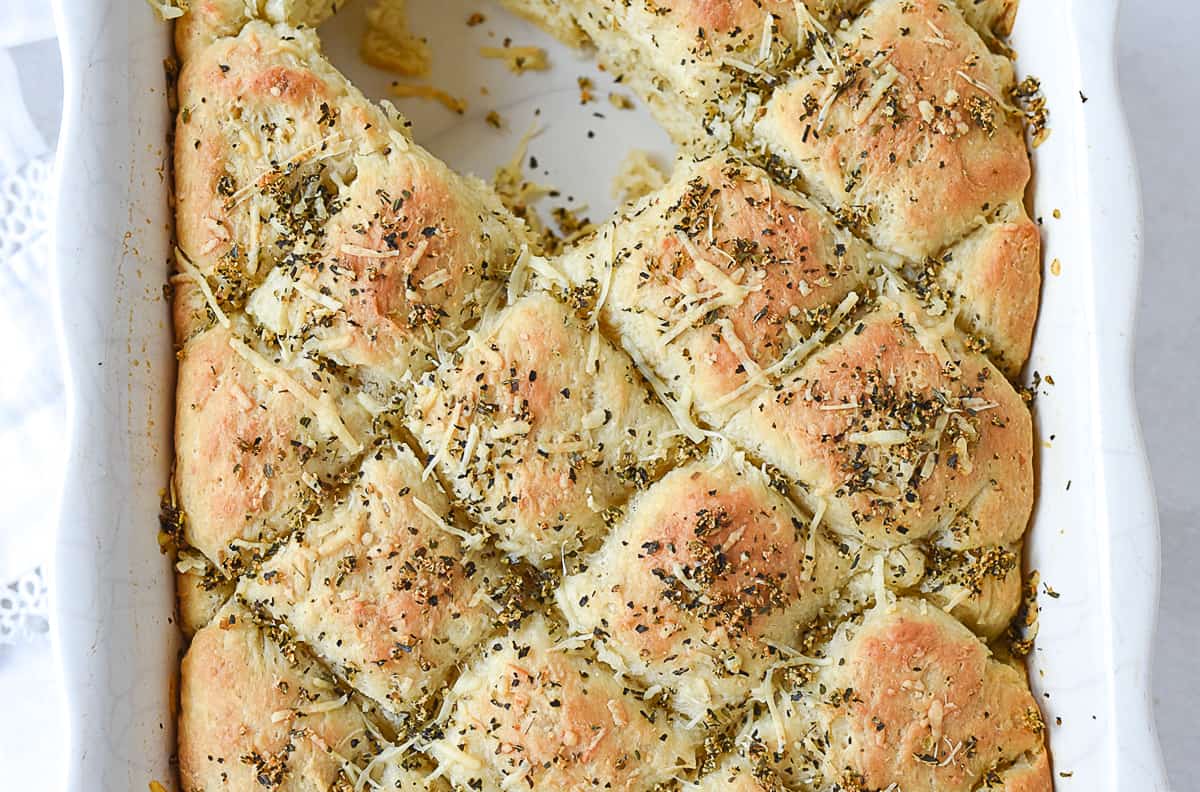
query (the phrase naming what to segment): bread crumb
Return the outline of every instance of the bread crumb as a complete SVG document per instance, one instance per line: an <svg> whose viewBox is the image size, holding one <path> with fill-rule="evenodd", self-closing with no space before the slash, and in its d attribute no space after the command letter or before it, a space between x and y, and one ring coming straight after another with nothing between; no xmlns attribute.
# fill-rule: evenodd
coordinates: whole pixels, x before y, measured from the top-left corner
<svg viewBox="0 0 1200 792"><path fill-rule="evenodd" d="M594 85L591 79L585 76L581 76L577 78L577 83L580 93L580 104L585 105L593 101L595 97L593 91Z"/></svg>
<svg viewBox="0 0 1200 792"><path fill-rule="evenodd" d="M360 47L363 60L372 66L408 76L423 76L429 73L431 52L427 41L414 35L409 31L404 0L378 0L367 12L367 28Z"/></svg>
<svg viewBox="0 0 1200 792"><path fill-rule="evenodd" d="M608 95L608 100L615 108L623 110L632 110L635 106L633 100L626 95L613 92Z"/></svg>
<svg viewBox="0 0 1200 792"><path fill-rule="evenodd" d="M654 162L648 153L638 148L629 151L619 166L612 185L612 196L624 202L632 202L662 187L666 181L666 174L660 166Z"/></svg>

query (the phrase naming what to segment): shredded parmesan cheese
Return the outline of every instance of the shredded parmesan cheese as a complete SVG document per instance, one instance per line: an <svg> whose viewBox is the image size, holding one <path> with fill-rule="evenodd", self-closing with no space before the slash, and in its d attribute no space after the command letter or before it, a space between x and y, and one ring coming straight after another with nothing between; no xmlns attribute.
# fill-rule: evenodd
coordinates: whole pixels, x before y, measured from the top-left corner
<svg viewBox="0 0 1200 792"><path fill-rule="evenodd" d="M457 430L457 423L463 407L462 401L456 403L447 423L441 442L437 450L431 457L422 474L423 481L428 479L439 462L446 457L453 438Z"/></svg>
<svg viewBox="0 0 1200 792"><path fill-rule="evenodd" d="M705 257L683 232L676 232L677 237L691 258L693 265L699 274L715 288L715 297L712 292L706 294L657 339L659 347L664 348L701 318L716 308L734 306L740 304L752 289L741 286Z"/></svg>
<svg viewBox="0 0 1200 792"><path fill-rule="evenodd" d="M362 258L377 259L385 259L398 257L403 253L399 250L377 250L352 244L343 244L340 249L344 254Z"/></svg>
<svg viewBox="0 0 1200 792"><path fill-rule="evenodd" d="M308 715L320 714L333 711L342 708L348 703L349 699L348 695L344 695L337 699L328 700L317 702L298 708L297 712Z"/></svg>
<svg viewBox="0 0 1200 792"><path fill-rule="evenodd" d="M882 75L877 78L870 91L855 111L855 123L861 126L868 120L887 92L897 81L901 76L899 71L890 64L886 64Z"/></svg>
<svg viewBox="0 0 1200 792"><path fill-rule="evenodd" d="M768 13L764 16L763 29L760 38L760 46L758 60L760 64L766 63L770 60L774 41L774 28L776 20L775 15Z"/></svg>
<svg viewBox="0 0 1200 792"><path fill-rule="evenodd" d="M393 83L389 89L392 95L398 98L410 98L431 99L439 102L450 111L460 115L464 113L468 106L466 100L452 95L442 89L426 84L413 84Z"/></svg>
<svg viewBox="0 0 1200 792"><path fill-rule="evenodd" d="M332 297L324 294L301 282L297 281L293 283L293 287L297 292L316 304L320 305L330 311L335 312L339 311L342 307L341 303Z"/></svg>
<svg viewBox="0 0 1200 792"><path fill-rule="evenodd" d="M738 58L730 56L723 56L720 61L724 64L753 75L761 79L768 84L772 84L777 80L774 76L755 65Z"/></svg>
<svg viewBox="0 0 1200 792"><path fill-rule="evenodd" d="M238 338L230 337L229 344L234 351L260 372L278 379L283 388L304 404L312 412L324 429L332 434L352 453L357 454L363 450L362 444L356 440L331 402L327 394L323 394L320 398L314 396L281 367L269 361Z"/></svg>
<svg viewBox="0 0 1200 792"><path fill-rule="evenodd" d="M312 144L299 150L283 161L260 173L258 177L232 194L226 201L226 207L236 206L268 185L282 174L287 172L290 166L306 162L319 151L325 152L318 160L343 155L353 146L348 140L338 140L340 134L336 131ZM334 146L338 142L341 146Z"/></svg>
<svg viewBox="0 0 1200 792"><path fill-rule="evenodd" d="M210 309L222 327L227 328L231 326L230 320L221 308L207 280L191 262L177 245L175 251L175 257L180 268L190 279L194 281L201 291Z"/></svg>
<svg viewBox="0 0 1200 792"><path fill-rule="evenodd" d="M1005 101L988 85L972 77L962 70L956 70L956 75L985 94L994 101L1007 112L1015 114L1018 112L1011 104Z"/></svg>
<svg viewBox="0 0 1200 792"><path fill-rule="evenodd" d="M549 69L549 64L545 50L539 47L531 46L511 46L507 47L487 47L481 48L480 53L484 58L503 60L510 71L516 74L521 74L527 71L543 71Z"/></svg>
<svg viewBox="0 0 1200 792"><path fill-rule="evenodd" d="M427 291L443 285L450 280L450 272L445 268L439 268L421 280L418 285L421 290Z"/></svg>
<svg viewBox="0 0 1200 792"><path fill-rule="evenodd" d="M877 430L865 432L853 432L847 435L847 441L856 444L875 446L887 446L900 445L908 442L912 439L909 433L899 430Z"/></svg>
<svg viewBox="0 0 1200 792"><path fill-rule="evenodd" d="M686 390L681 398L672 398L668 387L649 366L634 346L630 345L624 347L638 370L650 385L685 435L694 442L700 442L708 433L694 422L691 416L691 393Z"/></svg>
<svg viewBox="0 0 1200 792"><path fill-rule="evenodd" d="M414 496L412 500L413 505L437 527L446 532L460 539L467 548L473 549L481 545L483 541L483 536L478 534L470 534L450 524L428 504L424 501Z"/></svg>
<svg viewBox="0 0 1200 792"><path fill-rule="evenodd" d="M602 309L610 292L613 278L615 274L617 255L616 230L612 226L607 231L610 244L610 250L609 255L604 263L604 271L600 283L600 290L591 318L593 325L598 324Z"/></svg>
<svg viewBox="0 0 1200 792"><path fill-rule="evenodd" d="M469 772L478 772L485 764L479 759L450 744L445 740L441 740L431 746L432 753L439 762L445 765L457 765L464 768Z"/></svg>

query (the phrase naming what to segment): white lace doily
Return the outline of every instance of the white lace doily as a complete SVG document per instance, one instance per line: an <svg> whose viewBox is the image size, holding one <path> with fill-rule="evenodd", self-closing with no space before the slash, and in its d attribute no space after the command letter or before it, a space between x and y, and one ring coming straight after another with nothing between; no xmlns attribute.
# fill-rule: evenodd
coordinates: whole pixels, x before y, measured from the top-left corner
<svg viewBox="0 0 1200 792"><path fill-rule="evenodd" d="M39 568L0 589L0 645L19 643L45 633L48 629L47 606L47 590L45 581Z"/></svg>
<svg viewBox="0 0 1200 792"><path fill-rule="evenodd" d="M63 403L57 353L52 335L45 330L51 315L49 286L48 197L52 167L49 155L30 160L11 173L0 175L0 337L26 339L6 349L6 376L0 379L0 471L6 483L4 500L0 501L0 645L17 643L45 633L48 629L46 585L40 566L48 562L54 529L54 507L58 466L63 438Z"/></svg>
<svg viewBox="0 0 1200 792"><path fill-rule="evenodd" d="M5 175L0 183L0 262L19 264L30 257L16 255L42 242L49 228L49 193L52 162L48 155L31 160L13 173ZM37 256L43 260L39 271L12 273L16 278L31 285L36 277L44 283L48 266L44 256Z"/></svg>

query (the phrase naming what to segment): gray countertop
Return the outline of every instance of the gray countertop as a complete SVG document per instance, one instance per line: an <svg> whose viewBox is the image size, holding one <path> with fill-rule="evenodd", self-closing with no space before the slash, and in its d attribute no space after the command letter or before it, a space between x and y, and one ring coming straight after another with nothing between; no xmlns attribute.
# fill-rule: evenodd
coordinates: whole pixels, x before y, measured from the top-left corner
<svg viewBox="0 0 1200 792"><path fill-rule="evenodd" d="M1200 315L1190 285L1200 263L1200 243L1190 236L1200 230L1197 191L1200 187L1200 148L1196 145L1200 108L1200 51L1195 35L1200 23L1200 6L1190 0L1124 3L1119 40L1120 79L1142 177L1145 223L1145 253L1136 350L1136 393L1157 491L1162 531L1163 571L1154 688L1159 730L1173 788L1178 792L1194 789L1200 774L1200 722L1195 709L1200 700L1200 557L1200 484L1192 479L1200 442L1200 414L1194 398L1200 387Z"/></svg>

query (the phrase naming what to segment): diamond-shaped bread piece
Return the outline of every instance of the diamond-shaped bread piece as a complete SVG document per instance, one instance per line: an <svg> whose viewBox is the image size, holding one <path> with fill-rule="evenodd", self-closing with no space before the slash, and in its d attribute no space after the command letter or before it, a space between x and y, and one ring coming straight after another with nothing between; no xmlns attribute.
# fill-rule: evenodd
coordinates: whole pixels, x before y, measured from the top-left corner
<svg viewBox="0 0 1200 792"><path fill-rule="evenodd" d="M813 667L807 682L792 690L774 691L773 710L739 740L742 756L762 758L789 783L819 788L904 789L935 789L947 792L972 792L986 782L997 788L1046 791L1052 788L1044 742L1044 722L1022 671L991 658L987 646L941 609L920 600L904 599L868 610L860 623L841 629L829 648L827 660Z"/></svg>
<svg viewBox="0 0 1200 792"><path fill-rule="evenodd" d="M1016 542L1023 533L1031 511L1033 494L1031 417L1019 394L985 358L960 350L953 340L919 324L920 308L904 309L890 298L881 297L875 310L807 362L780 386L762 394L729 422L726 435L803 485L798 495L836 529L861 535L872 546L893 546L934 536L947 546L959 549Z"/></svg>
<svg viewBox="0 0 1200 792"><path fill-rule="evenodd" d="M473 539L453 523L449 502L435 480L422 480L418 459L403 445L381 449L366 460L356 480L342 498L245 579L238 593L252 605L278 619L357 689L400 716L422 713L462 657L495 627L498 617L496 599L505 599L504 591L514 583L502 564L486 553L466 550L462 539Z"/></svg>
<svg viewBox="0 0 1200 792"><path fill-rule="evenodd" d="M217 325L191 340L180 353L177 387L175 481L184 519L184 539L227 572L238 571L243 550L257 548L252 555L303 524L319 507L323 492L338 485L342 475L362 450L371 418L346 385L318 362L302 357L285 361L278 351L254 339L239 321L228 328Z"/></svg>
<svg viewBox="0 0 1200 792"><path fill-rule="evenodd" d="M387 149L401 124L370 104L322 55L315 31L250 22L236 35L221 39L186 61L178 79L179 108L175 137L177 234L179 246L200 271L214 281L214 290L235 307L277 260L309 255L320 248L324 225L336 212L336 192L354 176L353 156Z"/></svg>
<svg viewBox="0 0 1200 792"><path fill-rule="evenodd" d="M677 142L702 149L741 141L776 85L797 69L797 59L816 51L822 66L838 59L840 44L831 34L871 4L863 0L616 0L551 2L547 0L501 0L504 6L532 20L573 47L589 42L597 48L601 63L634 89ZM1015 16L1017 0L956 0L964 16L989 42L1008 34Z"/></svg>
<svg viewBox="0 0 1200 792"><path fill-rule="evenodd" d="M338 212L326 223L321 256L286 261L276 266L247 302L247 311L266 327L298 344L305 344L343 365L355 366L362 378L394 384L407 374L429 369L440 350L457 348L490 299L499 291L524 239L524 228L503 210L493 192L479 181L459 176L423 150L398 135L386 151L354 157L355 178L337 194Z"/></svg>
<svg viewBox="0 0 1200 792"><path fill-rule="evenodd" d="M765 474L738 458L722 461L700 460L672 471L632 501L623 520L611 530L600 550L587 560L586 570L566 578L556 596L573 632L595 635L601 658L648 686L667 689L672 705L696 722L741 702L771 664L779 662L817 613L834 596L854 561L811 527L812 520L774 489Z"/></svg>
<svg viewBox="0 0 1200 792"><path fill-rule="evenodd" d="M875 268L864 245L842 229L828 212L809 199L775 185L764 171L729 156L680 162L670 182L599 231L591 242L566 255L559 264L575 295L594 297L600 304L601 319L626 349L643 361L662 380L661 394L685 414L691 405L708 424L719 426L757 391L770 386L811 351L866 292Z"/></svg>
<svg viewBox="0 0 1200 792"><path fill-rule="evenodd" d="M564 12L597 48L600 61L639 93L676 142L704 147L731 142L731 127L744 115L751 120L781 70L795 60L797 52L809 52L813 31L836 25L850 10L862 5L862 0L635 0L567 0L559 4L536 0L504 0L505 4L571 42L573 30L562 23Z"/></svg>
<svg viewBox="0 0 1200 792"><path fill-rule="evenodd" d="M1031 172L1021 127L1007 97L1014 80L1012 63L1005 57L990 52L956 7L941 0L881 0L870 5L848 31L851 41L827 67L800 67L791 81L774 93L755 129L759 143L797 169L808 189L835 208L854 209L871 220L866 226L870 239L883 248L918 260L942 250L980 224L990 211L1004 204L1020 202Z"/></svg>
<svg viewBox="0 0 1200 792"><path fill-rule="evenodd" d="M403 791L424 789L419 772L406 768L402 759L381 756L388 746L357 700L345 691L304 650L270 628L261 628L246 609L232 602L219 613L215 620L196 634L182 662L179 725L179 771L184 790L237 791L265 788L287 792L352 789L361 772L377 779L385 777Z"/></svg>
<svg viewBox="0 0 1200 792"><path fill-rule="evenodd" d="M288 342L358 369L362 379L393 383L410 370L426 370L436 350L456 346L500 284L525 239L525 228L502 208L495 193L476 179L459 176L408 138L395 121L373 106L322 58L314 33L252 23L236 37L221 40L188 63L180 79L181 113L177 133L179 242L194 277L204 277L217 301L228 311L243 306L254 319Z"/></svg>
<svg viewBox="0 0 1200 792"><path fill-rule="evenodd" d="M558 566L561 555L597 539L604 529L606 510L620 506L639 487L656 478L676 456L682 436L667 411L652 397L631 361L594 331L586 331L574 316L550 295L535 292L485 319L466 346L419 382L405 420L428 457L428 469L436 468L472 516L497 535L501 549L541 566Z"/></svg>
<svg viewBox="0 0 1200 792"><path fill-rule="evenodd" d="M443 736L427 750L438 761L440 771L458 788L495 792L510 789L562 790L649 790L674 778L693 765L699 736L666 712L658 710L631 693L606 666L561 638L541 616L534 616L517 632L487 642L483 656L464 672L450 691Z"/></svg>
<svg viewBox="0 0 1200 792"><path fill-rule="evenodd" d="M941 299L956 314L958 327L971 336L973 346L983 351L1008 377L1016 377L1029 356L1038 310L1041 284L1040 235L1036 223L1027 216L1022 206L1006 206L997 210L987 223L941 254L923 262L921 274L914 280L927 305Z"/></svg>

